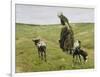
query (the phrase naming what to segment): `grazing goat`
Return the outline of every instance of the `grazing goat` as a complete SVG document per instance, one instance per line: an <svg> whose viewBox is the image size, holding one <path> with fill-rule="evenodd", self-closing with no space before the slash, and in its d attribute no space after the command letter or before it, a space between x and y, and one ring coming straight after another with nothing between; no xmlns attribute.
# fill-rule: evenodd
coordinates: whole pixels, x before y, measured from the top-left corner
<svg viewBox="0 0 100 77"><path fill-rule="evenodd" d="M81 49L81 41L77 40L76 40L74 44L73 55L73 63L76 55L76 59L80 58L79 59L81 63L81 56L83 58L84 62L87 62L88 55L87 52Z"/></svg>
<svg viewBox="0 0 100 77"><path fill-rule="evenodd" d="M39 58L42 60L45 60L46 63L46 43L43 41L39 39L32 39L32 40L35 44L36 48L37 46Z"/></svg>

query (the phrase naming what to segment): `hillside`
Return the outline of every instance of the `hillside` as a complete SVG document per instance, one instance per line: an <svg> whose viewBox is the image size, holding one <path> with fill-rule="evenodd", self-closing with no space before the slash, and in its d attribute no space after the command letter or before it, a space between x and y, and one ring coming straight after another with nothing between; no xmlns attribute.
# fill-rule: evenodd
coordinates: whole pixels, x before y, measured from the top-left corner
<svg viewBox="0 0 100 77"><path fill-rule="evenodd" d="M60 34L61 28L63 26L59 25L52 25L54 26L48 25L49 26L43 25L35 25L35 26L31 24L32 25L24 24L16 24L16 72L29 72L46 71L51 71L64 70L81 69L85 69L94 68L94 24L92 23L75 23L71 24L74 32L75 39L77 39L81 40L82 44L82 48L86 50L87 51L89 55L89 59L87 63L85 64L79 64L72 66L72 56L64 53L60 48L59 46L59 42L58 42ZM47 44L47 63L39 60L36 47L35 46L33 42L32 43L32 38L40 36Z"/></svg>

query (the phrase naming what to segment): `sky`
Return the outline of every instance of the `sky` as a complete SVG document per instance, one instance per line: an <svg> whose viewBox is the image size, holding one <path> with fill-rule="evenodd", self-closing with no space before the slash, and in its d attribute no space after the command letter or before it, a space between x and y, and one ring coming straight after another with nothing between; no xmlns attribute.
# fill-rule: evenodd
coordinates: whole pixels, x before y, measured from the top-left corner
<svg viewBox="0 0 100 77"><path fill-rule="evenodd" d="M20 23L33 24L60 24L60 21L58 17L57 16L58 13L63 12L63 15L67 17L69 20L69 22L74 23L80 23L84 22L82 23L94 22L94 9L92 8L81 8L69 7L49 6L34 5L20 4L16 4L15 14L16 16L16 23Z"/></svg>

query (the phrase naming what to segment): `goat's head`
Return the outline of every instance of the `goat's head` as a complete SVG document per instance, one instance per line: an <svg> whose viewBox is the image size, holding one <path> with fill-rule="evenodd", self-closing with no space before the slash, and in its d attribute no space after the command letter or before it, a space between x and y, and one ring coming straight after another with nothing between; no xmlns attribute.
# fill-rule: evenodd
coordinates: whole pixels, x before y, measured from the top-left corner
<svg viewBox="0 0 100 77"><path fill-rule="evenodd" d="M74 44L74 48L80 47L81 43L81 41L79 40L75 40Z"/></svg>
<svg viewBox="0 0 100 77"><path fill-rule="evenodd" d="M39 44L40 39L32 39L32 40L35 44L36 46L38 42Z"/></svg>

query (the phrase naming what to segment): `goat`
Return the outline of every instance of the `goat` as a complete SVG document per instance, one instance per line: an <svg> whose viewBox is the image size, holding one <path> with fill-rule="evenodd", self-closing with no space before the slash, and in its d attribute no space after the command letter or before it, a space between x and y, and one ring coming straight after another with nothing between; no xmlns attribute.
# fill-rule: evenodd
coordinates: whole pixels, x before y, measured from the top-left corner
<svg viewBox="0 0 100 77"><path fill-rule="evenodd" d="M39 39L32 39L32 40L35 44L36 48L37 46L38 51L38 55L41 60L45 60L45 63L47 61L46 58L46 43L43 41Z"/></svg>
<svg viewBox="0 0 100 77"><path fill-rule="evenodd" d="M73 63L76 55L76 59L80 58L79 59L81 63L81 56L83 58L84 62L87 62L88 56L87 52L81 49L81 41L77 40L76 40L74 44L73 55Z"/></svg>

